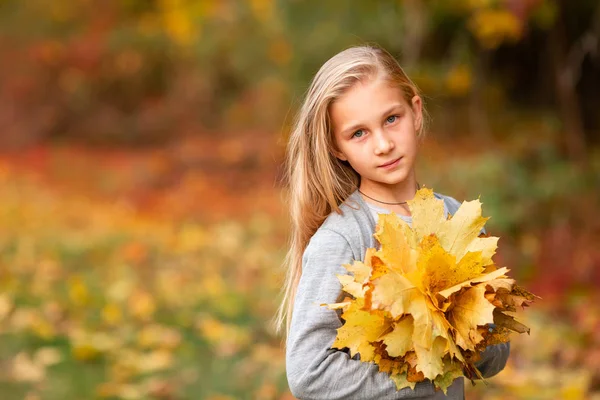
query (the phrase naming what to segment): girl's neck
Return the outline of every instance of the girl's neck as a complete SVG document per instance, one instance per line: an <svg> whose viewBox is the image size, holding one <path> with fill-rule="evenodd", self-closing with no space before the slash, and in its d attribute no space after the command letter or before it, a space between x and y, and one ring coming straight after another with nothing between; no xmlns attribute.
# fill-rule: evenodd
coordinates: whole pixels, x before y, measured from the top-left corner
<svg viewBox="0 0 600 400"><path fill-rule="evenodd" d="M417 189L416 177L413 175L404 181L396 185L390 186L376 185L371 182L362 182L359 188L361 192L370 197L362 196L365 202L401 215L411 216L408 204L398 204L396 205L380 203L382 202L391 203L398 203L413 199ZM373 199L379 200L380 202L374 200Z"/></svg>

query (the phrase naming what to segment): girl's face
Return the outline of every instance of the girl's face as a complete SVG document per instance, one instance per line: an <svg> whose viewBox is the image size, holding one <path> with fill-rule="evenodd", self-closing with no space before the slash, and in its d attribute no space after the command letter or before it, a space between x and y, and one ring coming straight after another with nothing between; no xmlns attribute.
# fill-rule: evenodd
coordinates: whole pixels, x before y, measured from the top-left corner
<svg viewBox="0 0 600 400"><path fill-rule="evenodd" d="M414 96L410 104L404 99L402 91L380 78L357 83L339 98L331 104L329 112L335 141L338 149L334 151L337 158L348 162L361 177L361 188L368 186L392 187L414 179L414 169L418 148L417 133L422 123L422 104L419 96Z"/></svg>

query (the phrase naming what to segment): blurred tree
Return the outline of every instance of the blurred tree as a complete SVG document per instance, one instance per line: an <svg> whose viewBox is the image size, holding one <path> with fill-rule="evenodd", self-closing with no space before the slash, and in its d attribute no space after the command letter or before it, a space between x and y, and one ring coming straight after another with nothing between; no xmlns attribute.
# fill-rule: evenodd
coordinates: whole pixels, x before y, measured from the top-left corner
<svg viewBox="0 0 600 400"><path fill-rule="evenodd" d="M572 3L560 0L557 2L558 16L555 23L551 29L549 37L551 44L555 86L565 132L565 146L571 159L578 162L587 163L586 142L582 117L581 100L577 93L576 87L581 79L583 63L588 55L595 58L596 62L600 67L600 58L597 54L600 50L600 3L596 2L595 10L591 12L591 22L587 24L588 28L581 33L577 33L574 40L570 40L565 20L568 16Z"/></svg>

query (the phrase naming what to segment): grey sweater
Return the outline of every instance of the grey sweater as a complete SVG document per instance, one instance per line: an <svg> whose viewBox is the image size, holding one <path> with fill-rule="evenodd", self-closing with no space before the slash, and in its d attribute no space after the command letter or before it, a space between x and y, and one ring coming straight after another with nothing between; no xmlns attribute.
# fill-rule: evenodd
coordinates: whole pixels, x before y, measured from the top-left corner
<svg viewBox="0 0 600 400"><path fill-rule="evenodd" d="M361 362L357 356L351 358L348 352L330 348L342 323L336 312L319 305L323 303L333 303L339 300L341 285L335 274L349 274L342 265L357 260L364 261L364 256L367 248L379 248L373 235L376 223L375 213L389 211L372 207L363 200L359 193L355 190L341 206L343 214L331 213L310 240L303 254L301 277L297 291L286 349L286 370L289 387L294 396L301 399L464 399L464 377L456 378L445 395L440 390L436 391L432 382L428 380L417 383L414 390L409 387L397 391L396 386L386 373L379 372L376 364ZM510 343L488 346L483 356L476 366L485 378L493 376L504 368L510 351ZM454 198L434 193L435 197L444 201L445 214L454 214L461 204ZM410 223L410 217L403 218Z"/></svg>

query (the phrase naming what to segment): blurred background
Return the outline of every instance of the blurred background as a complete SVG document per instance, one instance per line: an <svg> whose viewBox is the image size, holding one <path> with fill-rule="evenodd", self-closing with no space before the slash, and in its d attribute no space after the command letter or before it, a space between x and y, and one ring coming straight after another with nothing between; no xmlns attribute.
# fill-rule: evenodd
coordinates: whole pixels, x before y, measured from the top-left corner
<svg viewBox="0 0 600 400"><path fill-rule="evenodd" d="M486 385L466 383L468 399L600 399L600 300L596 290L600 282L600 3L596 0L405 0L401 1L215 0L0 0L0 392L0 399L292 399L286 384L283 345L269 323L277 308L290 221L283 197L282 161L292 118L313 75L328 58L352 44L378 43L394 54L422 90L433 121L418 169L419 182L461 200L481 199L489 233L501 237L496 261L524 286L543 298L520 314L532 334L513 336L510 363Z"/></svg>

